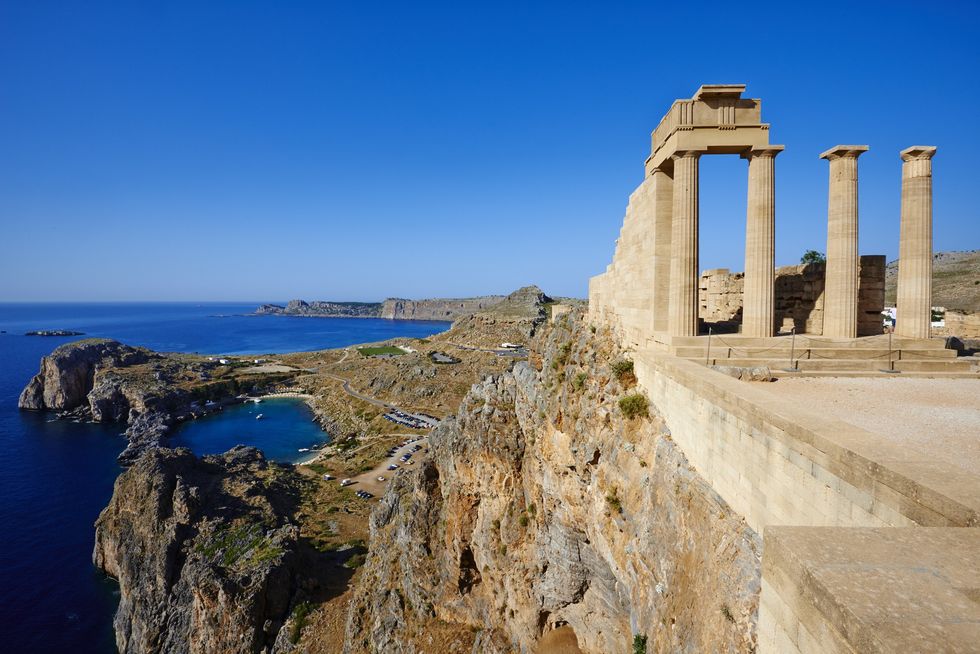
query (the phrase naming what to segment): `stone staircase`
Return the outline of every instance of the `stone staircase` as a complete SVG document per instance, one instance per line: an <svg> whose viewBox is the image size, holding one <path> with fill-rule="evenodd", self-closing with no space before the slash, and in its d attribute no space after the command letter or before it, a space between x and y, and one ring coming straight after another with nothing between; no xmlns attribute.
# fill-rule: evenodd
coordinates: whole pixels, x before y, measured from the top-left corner
<svg viewBox="0 0 980 654"><path fill-rule="evenodd" d="M671 338L668 349L674 356L710 365L722 365L742 367L768 366L776 376L828 376L844 374L880 374L892 370L911 376L980 376L980 357L957 357L957 351L945 348L945 339L912 339L896 337L881 335L851 339L836 339L804 335L763 338L744 337L736 334Z"/></svg>

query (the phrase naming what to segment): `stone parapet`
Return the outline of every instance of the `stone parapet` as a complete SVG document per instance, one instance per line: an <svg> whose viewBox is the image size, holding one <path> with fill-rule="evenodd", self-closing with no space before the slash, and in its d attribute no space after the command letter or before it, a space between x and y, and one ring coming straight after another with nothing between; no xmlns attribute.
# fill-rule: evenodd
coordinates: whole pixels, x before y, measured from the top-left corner
<svg viewBox="0 0 980 654"><path fill-rule="evenodd" d="M980 640L980 568L977 564L980 551L980 530L917 527L880 529L856 528L769 527L765 532L762 588L758 628L758 651L762 654L881 654L897 652L976 652Z"/></svg>

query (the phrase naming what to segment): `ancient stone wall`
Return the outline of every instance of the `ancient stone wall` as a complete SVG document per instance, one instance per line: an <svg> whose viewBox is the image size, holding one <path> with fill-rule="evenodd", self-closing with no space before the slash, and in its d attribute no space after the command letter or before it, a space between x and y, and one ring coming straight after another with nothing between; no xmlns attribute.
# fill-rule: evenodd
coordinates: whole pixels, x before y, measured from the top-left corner
<svg viewBox="0 0 980 654"><path fill-rule="evenodd" d="M955 311L947 309L945 313L945 323L944 327L933 329L933 334L939 336L956 336L962 338L980 338L980 313L970 313Z"/></svg>
<svg viewBox="0 0 980 654"><path fill-rule="evenodd" d="M633 208L642 190L638 189L631 201L613 263L605 274L593 278L590 287L590 311L594 320L613 326L632 344L644 346L652 334L654 317L652 306L652 243L637 231L639 219ZM811 263L777 268L775 280L775 318L777 331L788 332L795 326L797 332L819 335L823 332L825 263ZM744 272L733 273L726 269L712 269L702 272L699 281L699 318L708 323L740 322L742 312ZM881 255L860 256L859 281L858 336L881 335L885 285L885 257Z"/></svg>

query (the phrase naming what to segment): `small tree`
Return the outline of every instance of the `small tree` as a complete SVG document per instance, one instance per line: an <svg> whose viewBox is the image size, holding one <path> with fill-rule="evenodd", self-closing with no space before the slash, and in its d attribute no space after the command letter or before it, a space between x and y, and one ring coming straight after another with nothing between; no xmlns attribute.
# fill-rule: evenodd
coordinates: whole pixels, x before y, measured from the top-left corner
<svg viewBox="0 0 980 654"><path fill-rule="evenodd" d="M820 263L826 263L826 258L824 254L818 251L810 249L804 253L800 260L801 264Z"/></svg>

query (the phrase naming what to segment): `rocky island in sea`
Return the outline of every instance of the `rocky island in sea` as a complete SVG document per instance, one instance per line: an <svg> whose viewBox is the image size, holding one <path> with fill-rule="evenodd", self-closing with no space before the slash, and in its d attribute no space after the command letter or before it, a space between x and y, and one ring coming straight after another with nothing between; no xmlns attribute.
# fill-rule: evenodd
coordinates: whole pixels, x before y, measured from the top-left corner
<svg viewBox="0 0 980 654"><path fill-rule="evenodd" d="M77 336L84 335L84 333L79 331L65 330L36 330L25 332L25 336L61 337L70 336Z"/></svg>

